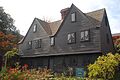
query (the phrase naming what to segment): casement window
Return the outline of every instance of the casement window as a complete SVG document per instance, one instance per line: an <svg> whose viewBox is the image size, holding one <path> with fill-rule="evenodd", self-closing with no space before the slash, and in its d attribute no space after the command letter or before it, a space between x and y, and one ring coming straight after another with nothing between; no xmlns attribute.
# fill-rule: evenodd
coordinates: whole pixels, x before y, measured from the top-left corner
<svg viewBox="0 0 120 80"><path fill-rule="evenodd" d="M36 23L33 27L33 32L36 32L37 30L37 25Z"/></svg>
<svg viewBox="0 0 120 80"><path fill-rule="evenodd" d="M71 22L75 22L76 20L76 13L75 12L71 14Z"/></svg>
<svg viewBox="0 0 120 80"><path fill-rule="evenodd" d="M89 30L83 30L85 31L81 31L80 34L80 41L89 41Z"/></svg>
<svg viewBox="0 0 120 80"><path fill-rule="evenodd" d="M55 37L51 37L50 40L50 44L52 47L55 43Z"/></svg>
<svg viewBox="0 0 120 80"><path fill-rule="evenodd" d="M35 41L35 48L41 48L41 46L42 40L40 39L36 40Z"/></svg>
<svg viewBox="0 0 120 80"><path fill-rule="evenodd" d="M76 39L76 36L75 32L73 33L69 33L68 36L67 41L68 39L68 43L75 43Z"/></svg>
<svg viewBox="0 0 120 80"><path fill-rule="evenodd" d="M29 41L27 44L27 49L32 49L32 41Z"/></svg>

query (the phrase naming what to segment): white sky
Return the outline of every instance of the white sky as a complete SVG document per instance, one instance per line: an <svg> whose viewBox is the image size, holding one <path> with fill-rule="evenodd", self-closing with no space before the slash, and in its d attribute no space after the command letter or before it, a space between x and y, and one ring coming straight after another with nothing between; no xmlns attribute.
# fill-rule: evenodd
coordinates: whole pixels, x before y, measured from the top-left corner
<svg viewBox="0 0 120 80"><path fill-rule="evenodd" d="M11 16L15 21L15 27L16 25L17 29L19 29L21 34L24 35L25 35L28 29L32 23L33 19L36 17L40 19L44 19L44 18L48 20L54 21L56 20L60 20L61 18L60 10L67 7L70 7L72 3L77 6L80 10L84 12L84 13L93 11L98 9L105 8L107 12L110 25L110 26L112 33L120 33L120 0L0 0L0 6L2 6L5 10L5 12L11 15Z"/></svg>

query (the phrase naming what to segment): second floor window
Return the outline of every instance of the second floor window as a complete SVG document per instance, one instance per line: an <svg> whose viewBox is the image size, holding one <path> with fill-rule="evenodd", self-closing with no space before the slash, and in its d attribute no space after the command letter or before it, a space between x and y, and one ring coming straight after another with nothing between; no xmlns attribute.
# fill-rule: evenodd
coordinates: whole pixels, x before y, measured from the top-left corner
<svg viewBox="0 0 120 80"><path fill-rule="evenodd" d="M27 49L32 49L32 41L29 41L27 44Z"/></svg>
<svg viewBox="0 0 120 80"><path fill-rule="evenodd" d="M75 43L76 39L75 40L76 36L75 33L69 33L68 36L68 40L67 38L68 42L69 43Z"/></svg>
<svg viewBox="0 0 120 80"><path fill-rule="evenodd" d="M52 37L50 39L50 44L52 47L55 43L55 39L56 38Z"/></svg>
<svg viewBox="0 0 120 80"><path fill-rule="evenodd" d="M36 40L35 41L35 48L41 48L41 46L42 40L40 39Z"/></svg>
<svg viewBox="0 0 120 80"><path fill-rule="evenodd" d="M89 41L89 30L84 30L86 31L81 31L80 34L80 41Z"/></svg>

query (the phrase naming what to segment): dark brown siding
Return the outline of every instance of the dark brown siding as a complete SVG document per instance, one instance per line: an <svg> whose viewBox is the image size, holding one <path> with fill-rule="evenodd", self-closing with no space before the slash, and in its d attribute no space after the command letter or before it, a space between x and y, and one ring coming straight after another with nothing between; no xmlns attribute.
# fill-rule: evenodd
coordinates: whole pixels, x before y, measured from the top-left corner
<svg viewBox="0 0 120 80"><path fill-rule="evenodd" d="M111 32L108 20L106 12L105 11L103 18L101 26L101 30L100 34L101 38L100 37L101 41L101 45L102 51L104 54L109 52L113 52L114 54L114 45L113 44Z"/></svg>

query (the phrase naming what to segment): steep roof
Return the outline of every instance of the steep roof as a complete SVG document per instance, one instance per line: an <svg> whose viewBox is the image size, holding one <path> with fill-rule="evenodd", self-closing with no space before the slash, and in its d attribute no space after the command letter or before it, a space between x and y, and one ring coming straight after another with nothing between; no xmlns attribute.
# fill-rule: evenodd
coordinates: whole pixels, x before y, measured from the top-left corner
<svg viewBox="0 0 120 80"><path fill-rule="evenodd" d="M65 20L60 20L52 22L48 22L41 20L37 18L34 19L37 19L40 24L41 24L43 28L47 33L49 36L54 36L58 31L61 25ZM89 19L89 22L90 20L93 25L97 25L100 24L103 18L103 17L105 10L106 9L101 9L99 10L98 10L86 13L82 13ZM79 10L77 11L80 11L73 3L72 6L68 9L71 9L73 5ZM23 42L24 38L19 42L19 43ZM71 10L69 10L69 11L70 11Z"/></svg>
<svg viewBox="0 0 120 80"><path fill-rule="evenodd" d="M46 22L37 18L37 19L40 23L44 29L48 34L48 35L52 36L56 33L60 26L63 20L60 20L52 22Z"/></svg>
<svg viewBox="0 0 120 80"><path fill-rule="evenodd" d="M104 8L99 10L98 10L86 13L85 14L90 17L94 18L96 20L101 22L103 18L103 16L105 9Z"/></svg>
<svg viewBox="0 0 120 80"><path fill-rule="evenodd" d="M40 20L39 18L38 21L39 19L41 24L43 24L43 27L47 33L51 36L54 36L57 32L59 28L64 20L60 20L52 22L48 22L50 23ZM101 10L91 11L93 12L84 13L87 18L94 24L92 25L97 25L98 24L102 21L105 9L99 9ZM70 8L69 7L69 9L70 9ZM48 29L47 30L47 28L48 28Z"/></svg>
<svg viewBox="0 0 120 80"><path fill-rule="evenodd" d="M51 36L55 35L59 28L63 20L59 20L54 22L49 23L50 28L52 32L52 35Z"/></svg>
<svg viewBox="0 0 120 80"><path fill-rule="evenodd" d="M52 35L52 33L49 23L44 21L37 18L36 18L42 26L47 33L48 35Z"/></svg>

